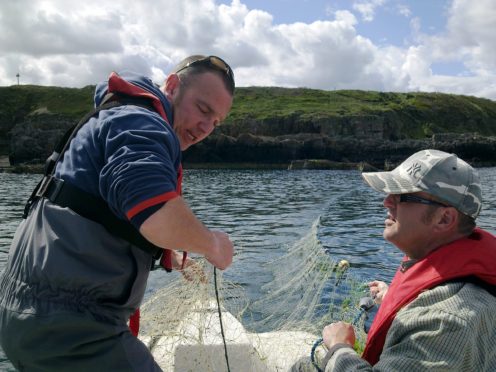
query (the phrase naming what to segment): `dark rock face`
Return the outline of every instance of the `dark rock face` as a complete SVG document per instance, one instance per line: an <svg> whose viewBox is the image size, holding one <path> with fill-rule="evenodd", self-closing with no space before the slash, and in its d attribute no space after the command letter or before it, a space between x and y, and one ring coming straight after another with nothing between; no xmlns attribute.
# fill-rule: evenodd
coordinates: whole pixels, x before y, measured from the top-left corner
<svg viewBox="0 0 496 372"><path fill-rule="evenodd" d="M44 163L46 159L50 156L56 143L63 135L75 122L60 115L48 114L40 114L40 115L27 116L26 120L15 125L10 132L11 139L10 144L9 160L11 165L16 165L22 163Z"/></svg>
<svg viewBox="0 0 496 372"><path fill-rule="evenodd" d="M461 134L445 133L443 134L437 134L432 136L432 146L443 150L443 151L455 153L460 157L464 159L468 159L473 163L485 165L493 165L496 161L496 137L484 137L474 134L467 133Z"/></svg>
<svg viewBox="0 0 496 372"><path fill-rule="evenodd" d="M184 154L184 161L192 163L203 162L249 162L272 163L290 163L294 160L303 159L324 159L335 162L350 162L355 163L366 162L378 168L386 167L388 163L395 164L402 161L414 152L424 149L433 148L454 153L467 161L479 164L496 164L496 137L484 137L462 134L450 134L434 136L430 139L418 140L406 139L394 141L383 139L371 138L339 137L334 138L321 134L304 133L296 135L288 135L275 137L257 136L245 133L236 138L218 134L212 135L201 143L188 149Z"/></svg>
<svg viewBox="0 0 496 372"><path fill-rule="evenodd" d="M326 117L309 120L296 115L290 115L286 117L276 117L259 121L251 120L245 120L222 126L218 129L218 133L233 137L236 137L243 133L247 133L257 136L276 137L290 134L295 135L302 133L307 134L317 134L332 137L352 137L366 139L371 138L384 139L396 139L400 138L401 125L394 113L386 113L382 116L376 115L370 115L335 117Z"/></svg>
<svg viewBox="0 0 496 372"><path fill-rule="evenodd" d="M184 154L184 161L188 163L239 163L243 162L256 163L289 164L293 161L301 159L322 159L330 162L357 163L365 162L377 168L383 168L400 162L413 153L422 149L433 148L455 153L464 159L474 164L492 165L496 164L496 137L485 137L475 134L460 134L452 133L436 134L428 138L420 140L407 139L401 134L402 124L389 114L382 116L327 118L319 119L311 123L299 121L292 117L283 118L270 122L245 121L222 126L202 142L188 149ZM23 163L42 163L51 153L57 141L75 122L60 115L42 113L27 117L10 131L10 149L9 158L12 165Z"/></svg>

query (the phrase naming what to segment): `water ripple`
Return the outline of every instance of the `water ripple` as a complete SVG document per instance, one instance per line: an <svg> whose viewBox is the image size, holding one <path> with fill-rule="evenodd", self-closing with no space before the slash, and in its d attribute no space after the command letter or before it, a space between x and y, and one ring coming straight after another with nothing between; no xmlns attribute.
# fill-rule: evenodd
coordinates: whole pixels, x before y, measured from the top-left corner
<svg viewBox="0 0 496 372"><path fill-rule="evenodd" d="M381 237L386 212L382 204L383 196L365 185L358 171L292 171L186 170L184 180L184 196L193 210L209 228L220 229L229 233L236 247L235 259L231 268L225 272L226 278L243 286L251 300L261 296L261 287L272 280L272 275L265 264L286 253L289 248L310 230L313 222L320 217L318 237L326 251L336 260L343 258L350 260L355 275L368 279L390 280L403 254ZM40 177L39 175L0 174L0 272L4 267L11 239L21 218L23 206ZM477 223L482 227L496 234L496 168L481 168L480 172L484 196L484 208ZM148 294L164 282L158 277L164 274L156 270L151 276ZM2 354L0 350L0 367Z"/></svg>

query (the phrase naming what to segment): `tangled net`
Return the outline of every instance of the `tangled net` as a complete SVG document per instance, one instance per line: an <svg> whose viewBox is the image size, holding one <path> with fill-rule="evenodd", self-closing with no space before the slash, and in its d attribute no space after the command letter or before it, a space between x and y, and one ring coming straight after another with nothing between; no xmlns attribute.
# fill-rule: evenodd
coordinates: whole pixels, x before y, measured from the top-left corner
<svg viewBox="0 0 496 372"><path fill-rule="evenodd" d="M155 293L142 307L140 338L151 350L158 364L166 371L251 371L256 372L287 371L302 357L309 357L325 325L340 320L354 324L358 344L363 344L365 340L364 325L365 313L359 302L365 295L366 287L363 281L353 275L347 261L335 262L322 246L317 237L318 219L309 233L299 241L283 256L267 264L267 268L273 272L273 281L262 287L263 297L251 302L242 288L227 280L207 262L201 259L183 275ZM321 359L326 354L322 345L315 349L315 359Z"/></svg>

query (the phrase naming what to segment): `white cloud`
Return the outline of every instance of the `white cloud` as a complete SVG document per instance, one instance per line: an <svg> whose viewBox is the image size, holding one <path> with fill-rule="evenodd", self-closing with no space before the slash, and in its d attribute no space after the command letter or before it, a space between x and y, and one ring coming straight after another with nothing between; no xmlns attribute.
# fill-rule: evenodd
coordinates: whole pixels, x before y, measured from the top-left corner
<svg viewBox="0 0 496 372"><path fill-rule="evenodd" d="M465 0L455 0L451 9L448 25L448 34L447 38L455 41L458 47L467 57L467 64L470 68L479 73L484 73L492 71L496 71L496 39L494 35L496 23L496 3L492 0L479 0L476 2Z"/></svg>
<svg viewBox="0 0 496 372"><path fill-rule="evenodd" d="M122 46L120 38L120 31L122 27L118 14L111 12L98 16L72 12L71 10L64 11L60 8L54 9L33 6L31 2L24 0L3 2L0 18L0 45L2 45L3 52L25 54L38 57L56 54L87 54L113 52L122 52Z"/></svg>
<svg viewBox="0 0 496 372"><path fill-rule="evenodd" d="M448 12L448 20L446 30L442 33L431 36L422 34L420 30L420 21L416 19L412 20L412 26L415 30L418 47L415 53L410 51L409 56L410 60L405 68L413 78L411 83L415 85L416 89L430 91L434 90L462 94L481 96L496 99L496 58L494 52L496 48L496 40L493 36L492 30L496 24L496 2L489 0L482 0L475 2L468 0L454 0ZM430 69L431 65L438 62L445 63L462 63L466 69L463 73L458 76L434 75ZM420 63L411 63L414 58L421 62L423 68L419 68Z"/></svg>
<svg viewBox="0 0 496 372"><path fill-rule="evenodd" d="M453 0L447 12L447 25L442 33L429 35L422 33L422 19L404 7L397 16L410 18L413 42L403 48L376 44L357 31L360 21L349 10L338 10L328 15L329 19L307 23L275 24L273 16L265 11L250 9L239 0L234 0L228 5L219 5L213 0L162 0L150 6L152 0L108 2L88 0L83 5L63 0L18 0L0 2L0 85L15 84L17 71L21 74L21 83L68 86L81 86L98 83L113 70L131 69L150 76L160 84L172 66L189 54L216 54L226 59L234 68L238 87L254 85L342 89L346 88L394 91L423 90L469 94L496 99L496 42L492 34L496 19L496 2L489 0ZM432 72L432 64L452 62L465 65L466 71L458 76L439 76ZM384 5L385 0L355 2L356 10L361 5L361 19L372 19L377 7Z"/></svg>
<svg viewBox="0 0 496 372"><path fill-rule="evenodd" d="M398 4L397 7L398 13L407 18L411 18L409 17L413 14L412 13L410 9L407 5L403 4Z"/></svg>
<svg viewBox="0 0 496 372"><path fill-rule="evenodd" d="M358 1L353 4L353 9L357 10L362 16L362 20L369 22L373 21L375 14L375 12L376 8L382 6L388 0L361 0L363 1Z"/></svg>

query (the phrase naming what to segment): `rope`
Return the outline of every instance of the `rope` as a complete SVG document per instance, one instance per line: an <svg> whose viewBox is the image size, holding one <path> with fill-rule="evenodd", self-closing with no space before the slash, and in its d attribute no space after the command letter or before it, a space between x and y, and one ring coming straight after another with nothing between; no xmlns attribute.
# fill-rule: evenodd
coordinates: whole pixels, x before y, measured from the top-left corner
<svg viewBox="0 0 496 372"><path fill-rule="evenodd" d="M214 266L214 278L215 292L218 309L221 333L223 341L224 347L225 356L227 368L227 371L230 372L230 368L228 356L227 347L224 331L222 319L222 314L219 297L218 289L217 276L216 269Z"/></svg>
<svg viewBox="0 0 496 372"><path fill-rule="evenodd" d="M365 313L366 310L364 309L360 309L360 310L356 315L353 321L352 320L352 325L357 326L359 321L364 313Z"/></svg>
<svg viewBox="0 0 496 372"><path fill-rule="evenodd" d="M319 338L313 345L311 351L310 357L312 363L318 372L323 372L322 368L321 370L320 368L315 360L315 352L317 347L323 342L323 338ZM352 323L355 327L358 323L358 322L364 313L368 310L364 308L360 308L353 321L352 322Z"/></svg>
<svg viewBox="0 0 496 372"><path fill-rule="evenodd" d="M312 363L318 372L323 372L322 368L321 370L320 368L315 360L315 353L316 349L323 341L322 337L321 339L320 337L313 345L312 347L310 356L311 360Z"/></svg>

